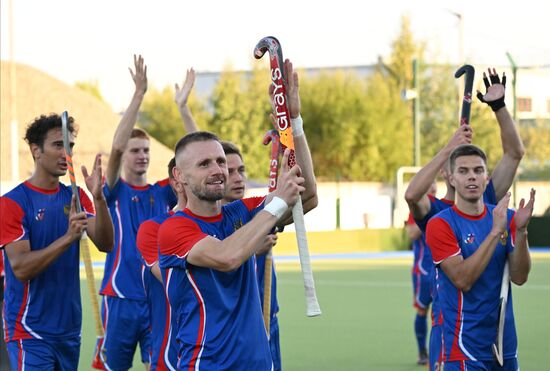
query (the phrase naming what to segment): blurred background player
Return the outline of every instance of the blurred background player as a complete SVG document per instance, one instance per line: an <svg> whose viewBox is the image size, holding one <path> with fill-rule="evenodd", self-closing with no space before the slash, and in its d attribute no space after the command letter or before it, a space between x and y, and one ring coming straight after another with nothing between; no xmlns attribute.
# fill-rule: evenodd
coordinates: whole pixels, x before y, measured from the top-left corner
<svg viewBox="0 0 550 371"><path fill-rule="evenodd" d="M406 225L407 235L412 243L413 255L412 281L413 285L413 305L417 312L415 317L414 326L415 337L417 341L419 358L417 364L424 365L428 363L428 351L426 345L427 329L427 314L432 301L433 279L433 262L430 250L427 246L424 235L414 220L410 213ZM434 181L429 191L429 195L435 196L437 189L437 183Z"/></svg>
<svg viewBox="0 0 550 371"><path fill-rule="evenodd" d="M168 170L170 183L178 198L178 203L174 209L164 214L157 216L142 223L138 231L136 243L147 267L152 274L146 276L145 285L151 316L152 355L151 360L151 371L158 370L176 370L178 358L178 348L176 340L177 332L177 326L166 295L164 286L168 278L167 274L164 279L158 265L159 256L158 245L158 229L163 222L177 211L185 208L186 196L182 186L176 182L172 174L175 163L175 157L169 161Z"/></svg>
<svg viewBox="0 0 550 371"><path fill-rule="evenodd" d="M61 116L54 114L39 117L27 127L25 138L34 160L35 169L31 177L0 198L1 211L0 236L0 246L6 250L5 274L4 333L12 369L17 370L77 370L80 350L82 315L79 269L79 241L85 230L100 251L109 252L113 247L113 225L101 187L102 178L101 155L96 156L91 175L83 165L82 172L85 183L93 198L93 204L83 190L79 188L79 196L83 211L76 213L76 200L70 187L59 182L59 177L64 176L68 168L63 140ZM74 145L74 119L69 117L70 147Z"/></svg>
<svg viewBox="0 0 550 371"><path fill-rule="evenodd" d="M147 88L147 69L141 56L134 56L135 72L130 69L130 73L135 84L135 93L116 130L106 173L106 183L103 188L115 227L115 248L107 256L104 275L100 292L103 296L102 309L102 317L105 334L100 353L101 358L106 368L114 370L126 370L132 367L132 363L137 344L140 344L141 358L147 370L150 359L150 315L142 277L144 266L136 246L136 236L141 222L167 212L178 202L167 178L152 185L147 183L147 171L149 164L149 154L150 143L148 135L142 130L134 127L140 107ZM124 178L120 177L124 168Z"/></svg>

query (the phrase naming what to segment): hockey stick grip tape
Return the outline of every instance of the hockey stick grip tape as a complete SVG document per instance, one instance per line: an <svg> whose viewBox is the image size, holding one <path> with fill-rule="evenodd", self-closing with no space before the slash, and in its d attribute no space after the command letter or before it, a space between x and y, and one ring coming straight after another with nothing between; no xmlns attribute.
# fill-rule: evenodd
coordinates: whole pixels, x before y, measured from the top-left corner
<svg viewBox="0 0 550 371"><path fill-rule="evenodd" d="M318 303L312 271L311 265L304 219L304 215L301 197L299 199L292 209L292 213L295 227L298 246L300 262L304 283L306 302L306 313L309 317L321 315L320 307Z"/></svg>

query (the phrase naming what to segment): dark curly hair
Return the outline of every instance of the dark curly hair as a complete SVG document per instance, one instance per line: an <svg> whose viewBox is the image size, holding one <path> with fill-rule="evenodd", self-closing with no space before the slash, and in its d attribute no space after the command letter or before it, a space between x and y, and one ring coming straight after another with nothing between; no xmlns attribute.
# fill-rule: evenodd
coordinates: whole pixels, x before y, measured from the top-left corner
<svg viewBox="0 0 550 371"><path fill-rule="evenodd" d="M44 141L48 132L53 129L62 127L62 123L61 118L58 114L53 113L49 115L42 115L38 117L31 123L27 126L26 133L24 139L29 144L36 144L43 150ZM74 124L74 117L69 117L69 122L68 128L70 132L76 135L77 129Z"/></svg>

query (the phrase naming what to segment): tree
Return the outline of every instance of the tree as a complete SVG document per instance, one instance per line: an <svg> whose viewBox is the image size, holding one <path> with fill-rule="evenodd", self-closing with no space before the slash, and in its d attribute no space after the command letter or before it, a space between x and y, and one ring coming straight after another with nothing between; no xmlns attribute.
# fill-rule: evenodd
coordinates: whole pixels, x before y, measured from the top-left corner
<svg viewBox="0 0 550 371"><path fill-rule="evenodd" d="M232 71L230 66L225 68L221 75L210 100L214 112L209 122L208 128L222 139L233 142L240 147L246 167L248 177L254 179L266 179L269 167L269 150L262 145L262 139L267 130L272 128L269 117L271 110L268 94L269 78L269 70L255 63L251 72L247 74Z"/></svg>
<svg viewBox="0 0 550 371"><path fill-rule="evenodd" d="M174 91L172 87L168 86L160 91L153 87L149 88L142 105L138 122L140 126L146 130L152 136L168 147L173 148L179 139L186 134L184 128L183 123L174 100ZM206 110L203 103L197 99L192 92L188 104L193 114L194 118L201 129L205 126L209 119L210 115Z"/></svg>

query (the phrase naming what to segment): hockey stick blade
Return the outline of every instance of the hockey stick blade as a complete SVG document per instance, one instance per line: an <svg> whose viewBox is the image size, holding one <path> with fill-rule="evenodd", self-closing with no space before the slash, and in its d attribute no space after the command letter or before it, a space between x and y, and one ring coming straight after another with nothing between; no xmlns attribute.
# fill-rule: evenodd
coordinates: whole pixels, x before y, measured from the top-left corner
<svg viewBox="0 0 550 371"><path fill-rule="evenodd" d="M505 264L501 286L500 300L499 313L499 319L497 333L497 343L492 345L492 349L495 357L500 366L502 367L504 363L504 356L503 343L504 333L505 319L508 296L510 280L509 277L509 266L507 261Z"/></svg>
<svg viewBox="0 0 550 371"><path fill-rule="evenodd" d="M472 99L472 94L475 71L474 67L470 65L464 65L458 69L455 73L455 78L459 78L463 75L465 75L464 89L462 106L460 122L461 125L468 125L470 122L470 115Z"/></svg>

